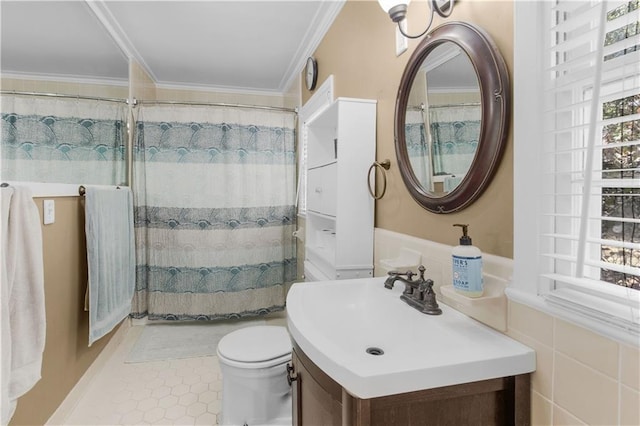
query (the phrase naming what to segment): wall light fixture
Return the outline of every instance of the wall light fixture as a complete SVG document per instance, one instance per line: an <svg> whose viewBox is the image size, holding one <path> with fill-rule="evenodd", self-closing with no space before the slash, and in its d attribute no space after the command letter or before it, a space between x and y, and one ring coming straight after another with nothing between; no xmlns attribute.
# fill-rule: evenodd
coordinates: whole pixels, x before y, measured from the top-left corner
<svg viewBox="0 0 640 426"><path fill-rule="evenodd" d="M378 0L381 7L386 13L388 13L392 21L398 24L400 32L406 37L414 39L421 37L427 33L433 22L434 12L444 18L449 17L452 13L455 0L427 0L429 4L430 13L428 25L424 31L418 35L409 35L405 33L400 22L406 18L407 8L410 0Z"/></svg>

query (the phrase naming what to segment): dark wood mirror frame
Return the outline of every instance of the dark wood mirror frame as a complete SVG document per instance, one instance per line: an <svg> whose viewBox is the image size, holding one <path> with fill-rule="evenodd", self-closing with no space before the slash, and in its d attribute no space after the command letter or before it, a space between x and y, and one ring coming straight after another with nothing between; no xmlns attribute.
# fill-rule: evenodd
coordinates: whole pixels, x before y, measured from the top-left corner
<svg viewBox="0 0 640 426"><path fill-rule="evenodd" d="M489 184L496 170L503 153L508 133L511 105L511 96L508 70L502 56L489 36L481 29L468 23L460 22L448 22L434 29L426 38L422 40L410 58L402 77L396 101L395 118L395 147L399 168L404 182L413 198L424 208L435 213L451 213L464 209L479 197ZM405 134L405 119L408 100L414 79L424 61L432 50L446 42L452 42L458 45L469 57L475 69L480 87L482 119L477 150L468 172L458 186L449 193L440 197L433 196L420 183L412 169L407 150Z"/></svg>

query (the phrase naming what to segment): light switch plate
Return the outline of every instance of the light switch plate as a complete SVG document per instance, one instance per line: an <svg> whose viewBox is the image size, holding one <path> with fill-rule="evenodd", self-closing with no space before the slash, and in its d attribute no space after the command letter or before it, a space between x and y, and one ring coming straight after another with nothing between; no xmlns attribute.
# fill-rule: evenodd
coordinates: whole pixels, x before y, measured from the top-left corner
<svg viewBox="0 0 640 426"><path fill-rule="evenodd" d="M45 225L47 224L51 224L55 222L55 201L53 200L43 200L43 209L44 215L43 221Z"/></svg>

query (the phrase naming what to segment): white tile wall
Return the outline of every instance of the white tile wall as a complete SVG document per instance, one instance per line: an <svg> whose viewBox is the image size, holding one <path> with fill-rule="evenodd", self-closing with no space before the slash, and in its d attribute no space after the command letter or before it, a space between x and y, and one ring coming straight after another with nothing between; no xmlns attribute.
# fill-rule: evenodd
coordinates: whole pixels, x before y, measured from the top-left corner
<svg viewBox="0 0 640 426"><path fill-rule="evenodd" d="M628 346L519 303L509 302L507 311L506 334L536 350L537 369L532 375L532 425L640 425L640 350L638 346ZM392 258L399 253L400 248L405 247L420 250L433 268L439 268L437 274L446 280L450 264L448 254L451 247L386 230L376 229L375 248L375 263L378 268L380 258ZM493 256L485 260L485 271L508 280L511 274L511 259L503 259ZM475 318L482 321L481 316Z"/></svg>

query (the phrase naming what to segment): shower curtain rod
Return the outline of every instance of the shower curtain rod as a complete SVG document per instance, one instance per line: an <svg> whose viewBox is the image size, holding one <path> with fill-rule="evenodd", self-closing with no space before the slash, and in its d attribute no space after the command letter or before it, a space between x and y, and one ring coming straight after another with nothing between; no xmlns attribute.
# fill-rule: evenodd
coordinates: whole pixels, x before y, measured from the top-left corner
<svg viewBox="0 0 640 426"><path fill-rule="evenodd" d="M446 108L453 107L476 106L481 106L481 102L472 102L468 103L448 104L430 105L429 108ZM427 108L425 104L421 103L420 105L411 105L407 106L407 109L414 110L423 111Z"/></svg>
<svg viewBox="0 0 640 426"><path fill-rule="evenodd" d="M75 99L90 100L123 103L129 104L129 99L113 98L109 98L89 96L77 95L72 95L52 93L33 92L17 91L11 91L1 90L0 94L5 95L37 96L46 97L62 98ZM136 103L134 99L134 105Z"/></svg>
<svg viewBox="0 0 640 426"><path fill-rule="evenodd" d="M133 103L134 106L141 104L154 105L176 105L199 106L210 106L229 107L254 109L273 110L293 113L298 114L297 108L290 108L241 104L218 103L212 102L208 103L198 102L174 101L139 101L134 98ZM129 99L97 97L93 96L73 95L51 93L37 92L14 91L0 90L0 94L5 95L37 96L88 100L103 101L129 104Z"/></svg>
<svg viewBox="0 0 640 426"><path fill-rule="evenodd" d="M481 106L481 102L471 102L469 103L449 104L430 105L429 108L444 108L455 107L476 106Z"/></svg>
<svg viewBox="0 0 640 426"><path fill-rule="evenodd" d="M144 101L140 100L135 104L158 105L174 105L197 106L213 106L222 107L243 108L252 109L273 110L278 111L289 112L293 113L297 115L299 109L295 108L290 108L267 106L254 105L242 104L235 104L211 102L200 102L178 101Z"/></svg>

